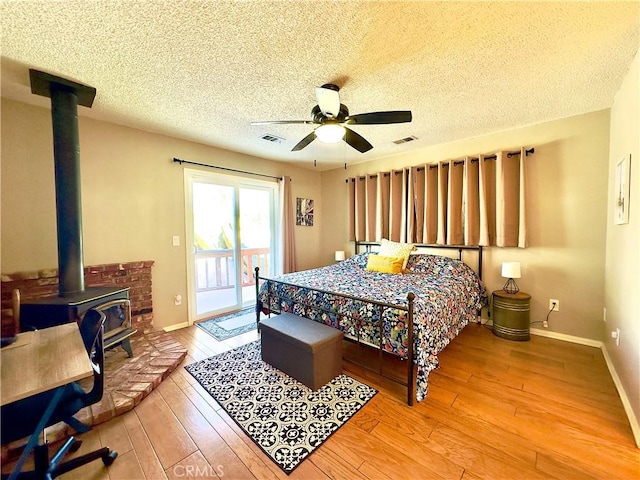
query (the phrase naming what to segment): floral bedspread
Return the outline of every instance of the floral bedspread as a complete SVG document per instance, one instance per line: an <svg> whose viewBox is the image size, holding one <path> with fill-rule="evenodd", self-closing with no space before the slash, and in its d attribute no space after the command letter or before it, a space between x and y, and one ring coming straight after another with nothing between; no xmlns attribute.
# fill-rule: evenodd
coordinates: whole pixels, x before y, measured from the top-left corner
<svg viewBox="0 0 640 480"><path fill-rule="evenodd" d="M264 282L260 288L258 309L268 310L267 304L273 312L289 312L339 328L347 335L375 346L380 346L380 308L364 301L345 297L340 294L406 307L408 292L414 293L414 360L418 368L416 391L417 402L427 396L429 372L438 367L437 354L473 319L487 302L486 289L476 273L462 261L441 256L421 254L410 256L405 275L386 274L366 270L368 256L375 253L361 253L337 264L316 269L286 274ZM407 348L407 311L384 307L382 315L382 342L384 350L406 358Z"/></svg>

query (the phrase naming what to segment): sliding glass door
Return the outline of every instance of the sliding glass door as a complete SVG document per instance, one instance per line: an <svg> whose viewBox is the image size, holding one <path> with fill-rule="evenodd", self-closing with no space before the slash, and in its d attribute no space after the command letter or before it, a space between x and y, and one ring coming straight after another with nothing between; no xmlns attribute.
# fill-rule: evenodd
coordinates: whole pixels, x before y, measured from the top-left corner
<svg viewBox="0 0 640 480"><path fill-rule="evenodd" d="M197 171L185 170L185 185L187 209L187 241L191 248L188 257L189 301L190 321L203 319L218 314L236 310L255 304L254 267L260 267L261 275L269 275L274 262L276 183Z"/></svg>

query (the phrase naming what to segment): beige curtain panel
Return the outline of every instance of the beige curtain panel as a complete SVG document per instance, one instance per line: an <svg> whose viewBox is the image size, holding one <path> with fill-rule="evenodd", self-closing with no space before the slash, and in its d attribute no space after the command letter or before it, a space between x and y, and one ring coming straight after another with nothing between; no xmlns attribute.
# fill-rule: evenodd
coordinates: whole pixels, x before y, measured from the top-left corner
<svg viewBox="0 0 640 480"><path fill-rule="evenodd" d="M465 215L464 208L463 188L464 178L464 161L451 161L449 167L447 204L446 225L446 244L453 245L459 245L464 243L464 223L463 219Z"/></svg>
<svg viewBox="0 0 640 480"><path fill-rule="evenodd" d="M519 166L519 204L518 219L519 223L518 232L518 247L523 248L527 247L526 233L527 229L526 222L526 211L525 207L526 205L525 194L526 190L525 171L525 159L528 153L526 149L522 148L520 153L517 157Z"/></svg>
<svg viewBox="0 0 640 480"><path fill-rule="evenodd" d="M495 245L495 228L496 224L495 199L496 194L495 169L495 163L482 154L479 158L479 187L480 209L480 245Z"/></svg>
<svg viewBox="0 0 640 480"><path fill-rule="evenodd" d="M357 239L356 233L355 204L355 185L356 179L354 178L347 179L348 195L348 210L349 214L348 217L349 224L348 228L349 236L349 241L358 241L363 239Z"/></svg>
<svg viewBox="0 0 640 480"><path fill-rule="evenodd" d="M446 219L448 206L447 204L448 198L448 182L449 166L448 162L440 162L437 167L438 174L437 181L437 186L438 190L437 195L437 233L436 244L446 244L446 229L447 223Z"/></svg>
<svg viewBox="0 0 640 480"><path fill-rule="evenodd" d="M411 179L409 195L410 199L408 215L409 219L408 223L409 227L409 239L414 238L417 243L423 243L424 233L425 208L426 204L425 195L425 167L411 167L410 179Z"/></svg>
<svg viewBox="0 0 640 480"><path fill-rule="evenodd" d="M407 237L406 227L407 221L406 215L407 181L408 173L406 169L401 170L392 171L390 177L389 210L390 214L389 219L390 224L389 229L389 235L388 239L394 241L405 242Z"/></svg>
<svg viewBox="0 0 640 480"><path fill-rule="evenodd" d="M390 190L391 174L388 172L384 172L377 175L377 181L378 185L377 194L377 210L376 237L374 241L384 238L389 238L390 218Z"/></svg>
<svg viewBox="0 0 640 480"><path fill-rule="evenodd" d="M464 245L479 245L480 241L480 214L479 161L466 156L464 163L463 191L465 208L463 231L464 233Z"/></svg>
<svg viewBox="0 0 640 480"><path fill-rule="evenodd" d="M356 227L356 238L359 239L366 240L366 211L367 207L366 196L366 177L358 177L355 182L355 201L356 209L355 213L356 217L355 223Z"/></svg>
<svg viewBox="0 0 640 480"><path fill-rule="evenodd" d="M366 186L366 222L365 239L368 241L375 241L377 234L377 205L378 175L367 175L365 180Z"/></svg>
<svg viewBox="0 0 640 480"><path fill-rule="evenodd" d="M283 248L282 257L282 270L284 274L297 271L296 258L295 238L294 234L295 216L291 187L291 178L285 175L281 181L279 191L280 219L281 223L280 232L281 230Z"/></svg>
<svg viewBox="0 0 640 480"><path fill-rule="evenodd" d="M438 182L439 170L438 166L431 166L427 165L425 168L426 175L425 182L425 204L424 233L423 235L424 243L431 244L435 244L437 240L438 226L438 213L439 184Z"/></svg>
<svg viewBox="0 0 640 480"><path fill-rule="evenodd" d="M526 247L525 182L525 159L528 152L523 147L520 152L501 151L495 154L447 161L347 179L349 194L349 231L351 240L362 241L379 241L382 237L396 241L431 244L500 246L505 247Z"/></svg>

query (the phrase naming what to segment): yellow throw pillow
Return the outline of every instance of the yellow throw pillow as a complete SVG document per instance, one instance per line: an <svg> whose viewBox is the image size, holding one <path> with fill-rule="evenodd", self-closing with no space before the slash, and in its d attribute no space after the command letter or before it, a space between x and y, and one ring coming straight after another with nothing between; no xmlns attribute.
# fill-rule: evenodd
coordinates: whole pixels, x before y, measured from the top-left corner
<svg viewBox="0 0 640 480"><path fill-rule="evenodd" d="M372 271L376 271L381 273L400 274L404 271L402 266L404 261L403 257L388 257L379 255L370 255L368 259L366 269Z"/></svg>
<svg viewBox="0 0 640 480"><path fill-rule="evenodd" d="M381 247L377 255L388 257L403 257L403 262L402 269L405 270L410 254L415 248L414 244L396 242L388 240L383 238L381 241Z"/></svg>

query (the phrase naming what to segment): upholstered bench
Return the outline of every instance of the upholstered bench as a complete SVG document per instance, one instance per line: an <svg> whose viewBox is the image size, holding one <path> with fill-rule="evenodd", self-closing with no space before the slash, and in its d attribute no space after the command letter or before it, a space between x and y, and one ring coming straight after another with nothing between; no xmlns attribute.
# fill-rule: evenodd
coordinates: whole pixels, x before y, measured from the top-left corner
<svg viewBox="0 0 640 480"><path fill-rule="evenodd" d="M342 332L329 326L301 317L288 313L282 314L260 320L262 359L268 363L304 384L313 390L317 390L342 372Z"/></svg>

